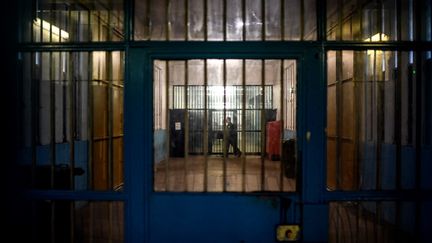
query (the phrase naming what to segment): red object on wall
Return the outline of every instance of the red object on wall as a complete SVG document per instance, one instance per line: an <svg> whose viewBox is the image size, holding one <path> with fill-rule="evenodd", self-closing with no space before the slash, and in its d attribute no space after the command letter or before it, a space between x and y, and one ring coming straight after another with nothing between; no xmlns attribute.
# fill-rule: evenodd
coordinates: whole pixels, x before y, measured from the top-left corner
<svg viewBox="0 0 432 243"><path fill-rule="evenodd" d="M280 146L281 138L280 140L281 130L281 121L269 121L271 122L267 122L266 129L266 153L269 159L274 160L279 160L280 158Z"/></svg>

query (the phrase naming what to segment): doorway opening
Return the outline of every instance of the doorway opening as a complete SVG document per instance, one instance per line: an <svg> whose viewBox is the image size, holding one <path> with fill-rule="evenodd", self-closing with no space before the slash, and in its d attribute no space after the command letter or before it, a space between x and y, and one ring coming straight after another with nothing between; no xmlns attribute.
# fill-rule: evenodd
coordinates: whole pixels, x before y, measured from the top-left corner
<svg viewBox="0 0 432 243"><path fill-rule="evenodd" d="M264 59L193 59L189 60L153 60L154 102L154 191L162 191L215 192L296 191L296 81L297 72L296 60Z"/></svg>

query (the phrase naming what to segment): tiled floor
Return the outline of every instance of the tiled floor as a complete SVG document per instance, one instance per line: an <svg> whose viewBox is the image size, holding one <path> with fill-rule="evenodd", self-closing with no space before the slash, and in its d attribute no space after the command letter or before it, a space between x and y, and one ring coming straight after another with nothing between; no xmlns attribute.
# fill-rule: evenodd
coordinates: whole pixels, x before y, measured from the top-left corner
<svg viewBox="0 0 432 243"><path fill-rule="evenodd" d="M186 191L195 192L221 192L225 191L238 192L269 191L295 191L296 183L294 178L288 178L281 173L281 161L262 160L260 156L252 155L248 155L244 157L238 158L231 155L226 159L217 155L208 156L207 159L201 155L190 155L186 158L171 158L167 161L163 161L155 165L154 187L155 191L167 191L182 192ZM281 175L283 178L283 188L281 188Z"/></svg>

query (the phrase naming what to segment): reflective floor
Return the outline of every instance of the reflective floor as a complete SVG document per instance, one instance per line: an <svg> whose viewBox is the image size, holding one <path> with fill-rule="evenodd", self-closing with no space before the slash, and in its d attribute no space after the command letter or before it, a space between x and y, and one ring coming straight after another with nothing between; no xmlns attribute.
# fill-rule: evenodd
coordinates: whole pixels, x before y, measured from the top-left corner
<svg viewBox="0 0 432 243"><path fill-rule="evenodd" d="M207 162L204 156L200 155L190 155L186 158L170 158L169 161L163 161L155 165L155 191L174 191L179 192L183 191L200 192L216 192L231 191L235 192L270 191L295 191L295 179L284 176L281 171L281 162L267 159L262 160L260 156L248 156L244 158L238 158L231 154L225 161L221 155L212 155L207 157ZM282 183L281 176L284 178ZM165 175L168 174L168 179Z"/></svg>

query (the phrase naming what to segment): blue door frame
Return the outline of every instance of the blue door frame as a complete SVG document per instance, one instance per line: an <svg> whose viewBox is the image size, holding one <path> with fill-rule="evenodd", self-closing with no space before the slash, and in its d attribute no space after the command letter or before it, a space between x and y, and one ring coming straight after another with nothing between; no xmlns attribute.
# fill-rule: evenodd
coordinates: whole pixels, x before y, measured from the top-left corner
<svg viewBox="0 0 432 243"><path fill-rule="evenodd" d="M127 195L125 217L125 232L126 242L221 242L275 242L276 225L282 223L285 216L288 223L301 224L303 242L324 242L328 240L328 208L324 200L325 188L325 122L326 108L324 60L322 49L313 43L247 42L213 43L161 43L152 42L129 47L126 64L125 107L125 121L124 125L125 141L125 191ZM296 59L298 67L298 92L297 131L300 168L297 180L299 191L295 193L185 193L153 192L153 101L152 64L154 59L178 60L206 58L271 59ZM284 215L283 206L289 199L293 202Z"/></svg>

